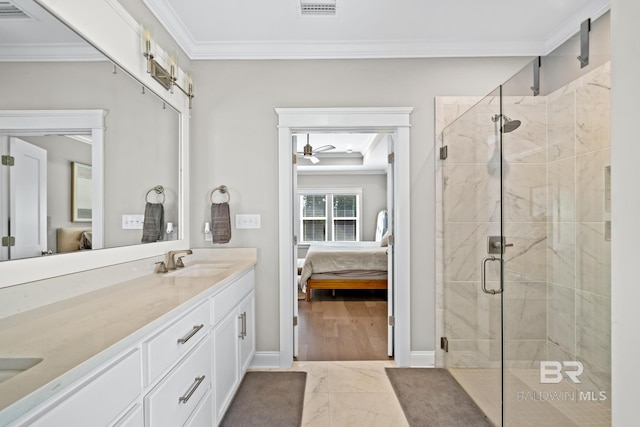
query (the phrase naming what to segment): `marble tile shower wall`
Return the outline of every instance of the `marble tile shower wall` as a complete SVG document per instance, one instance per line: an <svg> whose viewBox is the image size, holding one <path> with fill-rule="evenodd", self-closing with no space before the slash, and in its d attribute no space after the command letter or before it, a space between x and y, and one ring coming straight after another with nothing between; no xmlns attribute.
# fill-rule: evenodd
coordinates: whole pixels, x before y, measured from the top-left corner
<svg viewBox="0 0 640 427"><path fill-rule="evenodd" d="M610 175L610 64L608 63L548 96L548 240L548 356L549 360L580 360L584 365L580 388L605 391L610 395L610 382L611 362L610 356L611 300L610 262L611 258L610 225L611 210L609 181Z"/></svg>
<svg viewBox="0 0 640 427"><path fill-rule="evenodd" d="M516 131L504 135L504 234L513 245L505 254L504 314L505 358L509 367L537 368L539 360L581 360L585 365L586 388L609 391L610 283L609 200L605 197L609 156L609 65L605 65L547 97L507 97L503 99L504 114L523 123ZM438 160L436 187L436 229L437 336L447 336L450 352L436 352L437 366L500 367L500 298L483 294L480 288L480 262L487 253L487 235L499 235L498 200L500 192L499 167L492 116L499 113L499 100L496 95L483 98L446 97L436 98L436 145L440 146L443 139L448 148L447 161ZM488 287L497 287L499 263L487 264Z"/></svg>

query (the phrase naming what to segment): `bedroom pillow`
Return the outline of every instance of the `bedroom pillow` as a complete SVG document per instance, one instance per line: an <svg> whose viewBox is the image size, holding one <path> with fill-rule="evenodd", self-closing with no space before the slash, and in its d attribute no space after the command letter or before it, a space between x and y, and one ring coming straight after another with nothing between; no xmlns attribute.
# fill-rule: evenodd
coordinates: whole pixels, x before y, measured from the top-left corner
<svg viewBox="0 0 640 427"><path fill-rule="evenodd" d="M381 240L381 247L385 247L388 246L389 238L389 233L387 230L383 236Z"/></svg>
<svg viewBox="0 0 640 427"><path fill-rule="evenodd" d="M80 241L80 248L78 249L92 249L92 232L90 231L86 231L82 233Z"/></svg>

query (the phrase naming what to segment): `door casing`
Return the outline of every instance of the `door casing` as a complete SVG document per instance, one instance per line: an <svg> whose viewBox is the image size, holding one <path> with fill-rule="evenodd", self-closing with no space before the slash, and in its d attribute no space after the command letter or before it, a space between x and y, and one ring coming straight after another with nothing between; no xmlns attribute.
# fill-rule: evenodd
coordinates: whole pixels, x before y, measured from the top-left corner
<svg viewBox="0 0 640 427"><path fill-rule="evenodd" d="M394 347L396 365L403 367L410 366L410 190L409 167L410 117L413 107L367 107L365 108L275 108L278 118L279 200L279 256L280 348L279 355L281 368L291 367L293 360L293 291L294 270L291 264L294 254L293 228L294 182L292 163L294 154L291 139L292 133L298 129L325 131L331 130L354 131L353 130L392 133L395 141L393 191L395 197L393 214L395 251L393 277L396 289L394 305L395 319Z"/></svg>

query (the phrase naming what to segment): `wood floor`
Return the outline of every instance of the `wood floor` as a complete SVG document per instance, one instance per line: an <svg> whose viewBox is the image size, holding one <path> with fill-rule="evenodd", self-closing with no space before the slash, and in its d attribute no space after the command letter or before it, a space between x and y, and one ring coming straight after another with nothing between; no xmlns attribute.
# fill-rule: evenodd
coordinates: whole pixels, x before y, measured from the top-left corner
<svg viewBox="0 0 640 427"><path fill-rule="evenodd" d="M336 290L336 297L332 296L332 290L314 290L312 301L298 301L299 311L299 354L297 360L304 361L384 360L388 360L387 353L387 311L386 290Z"/></svg>

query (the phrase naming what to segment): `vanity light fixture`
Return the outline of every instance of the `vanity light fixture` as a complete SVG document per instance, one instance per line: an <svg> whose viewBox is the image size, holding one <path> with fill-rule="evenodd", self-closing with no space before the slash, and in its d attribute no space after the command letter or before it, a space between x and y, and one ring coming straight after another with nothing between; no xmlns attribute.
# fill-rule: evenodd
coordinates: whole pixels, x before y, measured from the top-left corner
<svg viewBox="0 0 640 427"><path fill-rule="evenodd" d="M176 69L178 68L173 57L169 57L169 70L158 63L152 51L151 31L143 29L144 39L144 48L143 55L147 61L147 72L163 87L167 90L173 93L173 88L177 87L184 95L188 97L190 110L192 107L192 100L194 96L192 79L190 75L186 75L186 91L177 81L177 74Z"/></svg>

